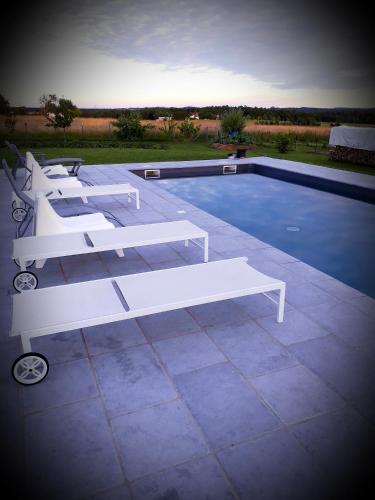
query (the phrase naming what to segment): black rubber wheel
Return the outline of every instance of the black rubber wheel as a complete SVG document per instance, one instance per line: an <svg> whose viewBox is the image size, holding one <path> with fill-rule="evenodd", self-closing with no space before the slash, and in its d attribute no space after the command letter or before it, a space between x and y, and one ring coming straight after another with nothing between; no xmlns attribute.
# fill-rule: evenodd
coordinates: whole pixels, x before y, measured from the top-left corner
<svg viewBox="0 0 375 500"><path fill-rule="evenodd" d="M14 289L19 293L29 290L35 290L38 286L38 280L37 276L33 273L29 271L21 271L14 276L13 283Z"/></svg>
<svg viewBox="0 0 375 500"><path fill-rule="evenodd" d="M12 217L15 222L22 222L26 216L27 212L24 208L15 208L12 212Z"/></svg>
<svg viewBox="0 0 375 500"><path fill-rule="evenodd" d="M16 382L22 385L34 385L41 382L47 376L49 369L49 364L47 358L39 353L33 352L29 352L18 357L12 365L12 376Z"/></svg>

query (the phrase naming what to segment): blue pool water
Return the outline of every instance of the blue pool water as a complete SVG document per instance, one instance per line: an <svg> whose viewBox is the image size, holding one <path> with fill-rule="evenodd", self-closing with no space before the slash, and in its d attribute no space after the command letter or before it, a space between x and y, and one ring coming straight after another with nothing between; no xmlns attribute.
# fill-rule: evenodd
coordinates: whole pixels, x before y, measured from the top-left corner
<svg viewBox="0 0 375 500"><path fill-rule="evenodd" d="M220 218L244 231L350 285L375 298L375 205L370 204L310 188L254 174L168 179L157 181L160 186L200 208Z"/></svg>

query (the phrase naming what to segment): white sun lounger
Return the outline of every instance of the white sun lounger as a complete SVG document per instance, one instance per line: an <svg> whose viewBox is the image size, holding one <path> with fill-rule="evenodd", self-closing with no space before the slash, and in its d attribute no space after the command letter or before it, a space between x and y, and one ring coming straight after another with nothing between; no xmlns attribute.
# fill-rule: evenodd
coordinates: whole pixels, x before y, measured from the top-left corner
<svg viewBox="0 0 375 500"><path fill-rule="evenodd" d="M45 357L31 351L31 338L109 323L177 309L245 296L262 293L278 305L277 322L283 322L285 295L285 283L259 272L247 264L247 257L237 258L130 275L44 288L13 295L13 311L11 336L21 336L24 354L13 363L12 374L19 383L31 385L40 381L48 374L48 362ZM279 301L267 294L272 291L279 291ZM56 306L66 303L66 307ZM126 324L124 328L126 335Z"/></svg>
<svg viewBox="0 0 375 500"><path fill-rule="evenodd" d="M35 200L37 192L46 194L50 200L70 198L82 198L83 202L87 202L87 197L117 195L126 194L129 202L132 199L136 201L136 206L139 210L139 190L135 188L128 183L120 184L88 186L83 186L81 182L74 177L69 177L61 179L49 179L42 170L40 166L33 158L31 153L27 152L26 155L30 165L32 166L31 189L23 191L26 196L32 200Z"/></svg>
<svg viewBox="0 0 375 500"><path fill-rule="evenodd" d="M89 197L119 195L128 195L128 201L134 200L136 203L136 208L140 209L139 190L128 183L124 183L122 184L113 184L76 187L63 187L56 189L55 188L47 190L48 189L37 190L47 196L49 200ZM22 192L29 198L34 201L36 197L36 192L31 190Z"/></svg>
<svg viewBox="0 0 375 500"><path fill-rule="evenodd" d="M158 223L99 230L37 236L24 237L13 240L13 259L18 263L20 270L13 279L14 288L20 292L37 288L38 280L35 274L27 269L35 262L36 269L42 269L47 259L75 255L115 250L119 257L124 256L123 249L173 242L184 241L187 246L189 241L203 249L203 256L204 262L208 262L208 233L187 220L178 221ZM78 220L81 217L73 217Z"/></svg>
<svg viewBox="0 0 375 500"><path fill-rule="evenodd" d="M13 258L18 260L21 270L26 270L25 262L36 260L35 268L42 268L47 259L59 257L129 248L180 241L191 241L203 239L204 261L208 262L208 233L189 221L188 220L138 225L93 231L26 237L13 240Z"/></svg>

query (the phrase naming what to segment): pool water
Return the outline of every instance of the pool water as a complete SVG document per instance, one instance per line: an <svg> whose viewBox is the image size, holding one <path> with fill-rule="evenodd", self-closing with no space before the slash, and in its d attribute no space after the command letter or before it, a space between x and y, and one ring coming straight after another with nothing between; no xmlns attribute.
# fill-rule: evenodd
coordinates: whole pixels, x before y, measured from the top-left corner
<svg viewBox="0 0 375 500"><path fill-rule="evenodd" d="M375 205L306 187L254 174L237 175L166 179L157 181L160 186L185 200L275 247L280 249L355 288L375 298Z"/></svg>

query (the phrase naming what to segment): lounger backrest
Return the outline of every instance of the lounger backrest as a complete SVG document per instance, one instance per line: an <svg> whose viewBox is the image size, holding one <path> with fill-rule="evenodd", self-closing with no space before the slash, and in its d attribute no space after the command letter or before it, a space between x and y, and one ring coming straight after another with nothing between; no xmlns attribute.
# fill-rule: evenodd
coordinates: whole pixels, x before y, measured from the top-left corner
<svg viewBox="0 0 375 500"><path fill-rule="evenodd" d="M6 174L11 185L13 190L19 199L20 198L25 203L29 206L34 207L34 203L27 197L24 195L22 191L17 184L13 176L5 159L3 159L2 162L3 167Z"/></svg>
<svg viewBox="0 0 375 500"><path fill-rule="evenodd" d="M26 168L26 164L24 156L21 153L16 145L9 142L10 141L5 141L6 146L15 154L16 158L16 160L12 168L12 174L16 179L16 173L18 168Z"/></svg>
<svg viewBox="0 0 375 500"><path fill-rule="evenodd" d="M43 171L39 164L35 159L31 152L26 152L26 167L31 170L32 174L31 181L31 190L36 192L39 191L49 190L53 189L50 181Z"/></svg>
<svg viewBox="0 0 375 500"><path fill-rule="evenodd" d="M37 193L36 200L36 207L34 223L35 233L36 236L65 233L67 232L66 227L64 223L63 217L59 216L53 208L48 200L45 195L41 193Z"/></svg>

